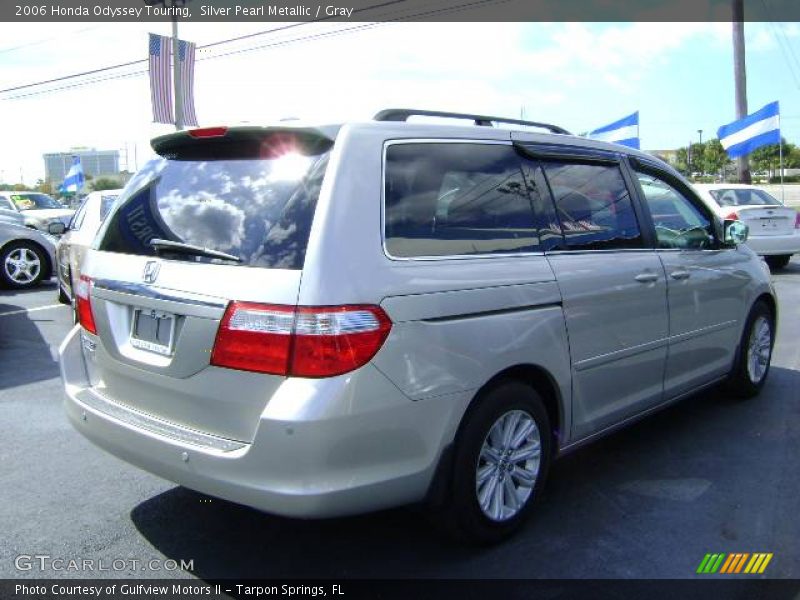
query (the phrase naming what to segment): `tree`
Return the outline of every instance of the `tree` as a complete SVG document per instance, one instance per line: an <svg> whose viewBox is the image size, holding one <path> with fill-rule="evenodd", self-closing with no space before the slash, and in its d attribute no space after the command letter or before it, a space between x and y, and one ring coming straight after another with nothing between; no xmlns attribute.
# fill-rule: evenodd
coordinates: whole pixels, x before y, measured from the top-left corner
<svg viewBox="0 0 800 600"><path fill-rule="evenodd" d="M718 139L714 138L709 140L705 144L705 148L703 156L704 160L704 165L703 170L708 173L715 175L721 173L726 164L730 161L723 147Z"/></svg>
<svg viewBox="0 0 800 600"><path fill-rule="evenodd" d="M99 177L91 182L90 186L93 191L98 191L114 189L121 187L120 182L116 179L108 177Z"/></svg>

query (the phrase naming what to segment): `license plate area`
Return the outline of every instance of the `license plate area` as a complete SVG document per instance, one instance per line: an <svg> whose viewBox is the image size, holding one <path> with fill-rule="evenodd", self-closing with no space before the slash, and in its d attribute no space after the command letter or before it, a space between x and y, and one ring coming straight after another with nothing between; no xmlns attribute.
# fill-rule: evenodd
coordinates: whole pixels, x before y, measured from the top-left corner
<svg viewBox="0 0 800 600"><path fill-rule="evenodd" d="M134 308L132 317L130 339L130 344L134 347L161 355L168 356L172 354L173 348L176 318L174 314L148 309Z"/></svg>

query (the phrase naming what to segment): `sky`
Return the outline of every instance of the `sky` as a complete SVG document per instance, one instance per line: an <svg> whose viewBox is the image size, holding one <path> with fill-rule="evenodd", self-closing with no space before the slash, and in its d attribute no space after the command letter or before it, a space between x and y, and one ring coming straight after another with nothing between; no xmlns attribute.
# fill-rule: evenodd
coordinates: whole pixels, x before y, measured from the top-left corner
<svg viewBox="0 0 800 600"><path fill-rule="evenodd" d="M641 147L647 150L673 149L698 140L716 136L716 128L735 119L731 23L315 23L198 51L195 78L195 103L200 126L243 123L262 124L290 117L331 122L368 119L381 108L406 107L507 116L554 123L578 134L599 127L639 110ZM45 175L42 154L84 147L120 151L122 167L133 171L150 157L149 138L175 130L173 126L152 123L147 62L95 76L90 84L71 87L87 78L0 94L0 182L33 184ZM170 34L170 23L20 23L4 27L0 42L0 90L147 57L147 32ZM751 113L768 102L780 100L783 136L791 142L800 144L800 26L796 23L746 23L748 105ZM180 37L201 45L286 25L265 23L181 23ZM129 74L133 76L99 81L100 77Z"/></svg>

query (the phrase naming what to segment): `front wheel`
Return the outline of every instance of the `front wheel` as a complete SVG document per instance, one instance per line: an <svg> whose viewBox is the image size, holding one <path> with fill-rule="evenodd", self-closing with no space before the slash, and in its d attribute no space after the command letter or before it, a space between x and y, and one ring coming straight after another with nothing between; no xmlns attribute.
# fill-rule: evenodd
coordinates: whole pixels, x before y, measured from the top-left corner
<svg viewBox="0 0 800 600"><path fill-rule="evenodd" d="M46 267L46 258L41 250L34 245L23 242L10 242L0 253L0 282L13 289L26 289L34 286L42 280Z"/></svg>
<svg viewBox="0 0 800 600"><path fill-rule="evenodd" d="M764 256L765 260L771 269L780 269L785 268L789 263L792 255L775 255L773 256Z"/></svg>
<svg viewBox="0 0 800 600"><path fill-rule="evenodd" d="M758 394L765 384L769 371L774 340L774 316L764 301L758 301L752 308L745 325L740 344L737 358L727 383L729 390L735 395L742 398L752 397Z"/></svg>
<svg viewBox="0 0 800 600"><path fill-rule="evenodd" d="M509 380L492 387L475 400L478 404L467 416L456 442L452 483L445 511L450 529L458 537L467 541L484 544L497 542L508 537L520 528L529 514L545 480L551 457L551 431L548 416L541 398L533 388L522 382Z"/></svg>

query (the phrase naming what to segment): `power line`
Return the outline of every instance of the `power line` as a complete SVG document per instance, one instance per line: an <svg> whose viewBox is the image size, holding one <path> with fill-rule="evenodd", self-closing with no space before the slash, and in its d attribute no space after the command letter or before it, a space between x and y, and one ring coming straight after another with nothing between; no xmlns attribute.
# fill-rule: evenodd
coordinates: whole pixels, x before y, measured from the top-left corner
<svg viewBox="0 0 800 600"><path fill-rule="evenodd" d="M417 18L463 11L480 6L510 2L514 0L476 0L471 2L426 11L392 19L386 19L379 22L364 23L350 27L316 33L233 50L210 56L196 58L197 62L293 44L309 42L370 29L388 24ZM15 100L54 93L101 82L130 78L147 74L149 70L145 69L132 72L93 78L67 85L0 98L0 100ZM138 60L53 79L0 90L0 94L91 75L95 75L117 69L147 62L147 59ZM281 27L211 43L198 47L203 49L267 34L271 34L324 20L319 20L293 24ZM393 0L359 10L366 10L376 7L383 7L409 1L407 0ZM390 13L376 16L385 16Z"/></svg>
<svg viewBox="0 0 800 600"><path fill-rule="evenodd" d="M55 78L12 87L0 90L0 94L57 82L79 77L96 74L125 67L148 62L148 59L139 59L126 62ZM336 17L324 17L305 22L295 23L271 29L244 35L207 44L196 47L199 49L203 49L238 41L245 39L295 28L308 25L319 22L328 21ZM405 2L409 0L388 0L388 1L366 7L353 12L361 12Z"/></svg>

